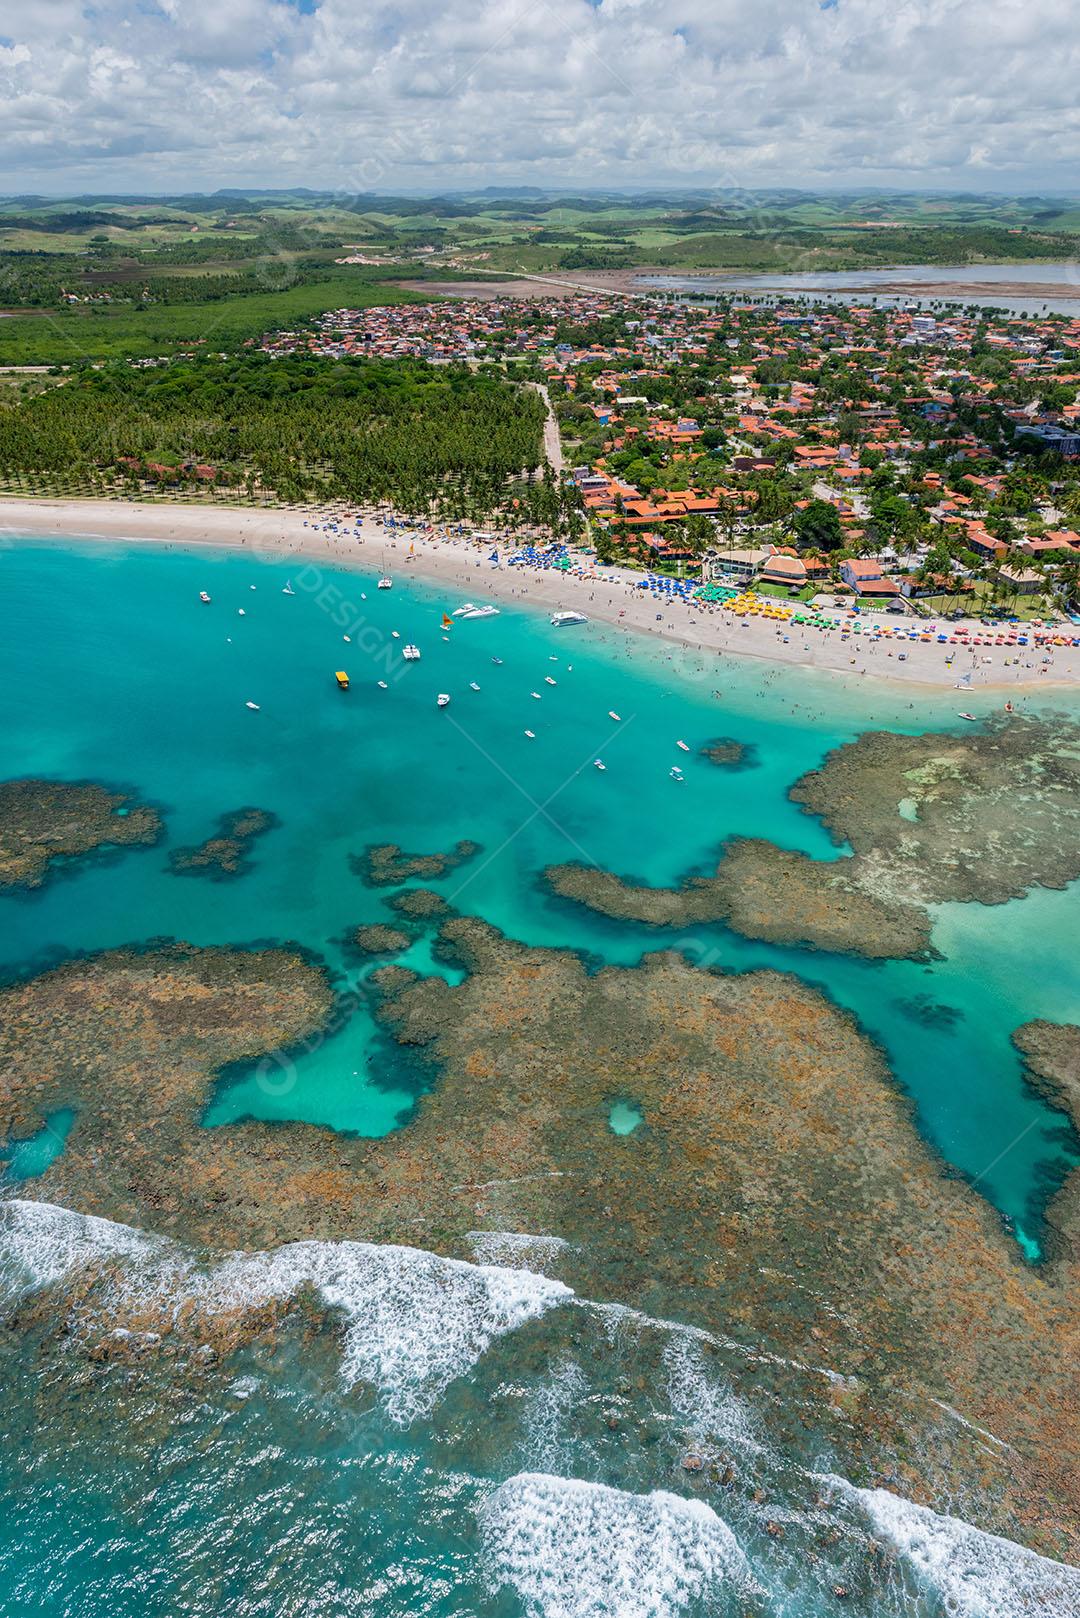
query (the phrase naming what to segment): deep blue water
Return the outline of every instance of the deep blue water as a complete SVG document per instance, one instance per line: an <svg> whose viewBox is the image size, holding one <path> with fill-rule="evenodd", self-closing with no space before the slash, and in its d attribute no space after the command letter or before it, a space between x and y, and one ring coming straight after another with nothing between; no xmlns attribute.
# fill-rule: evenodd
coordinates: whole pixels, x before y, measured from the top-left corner
<svg viewBox="0 0 1080 1618"><path fill-rule="evenodd" d="M786 800L786 787L836 745L876 725L915 730L957 723L951 693L917 694L726 658L705 668L692 653L640 644L597 624L559 631L521 610L440 630L441 614L458 600L398 574L389 593L364 574L324 574L341 594L328 599L299 568L235 555L27 542L0 552L5 628L0 644L2 775L88 779L126 787L163 809L167 842L111 860L78 862L34 895L0 900L0 973L23 973L80 952L170 935L200 944L294 941L327 961L344 996L370 971L349 952L345 936L361 922L392 919L383 893L365 887L348 864L369 843L392 840L411 852L441 852L463 837L481 843L481 855L433 884L459 911L479 915L527 943L575 947L593 960L634 964L646 950L675 945L700 963L736 970L773 966L801 974L852 1011L882 1046L929 1142L997 1207L1030 1257L1037 1258L1041 1208L1079 1154L1066 1120L1025 1089L1008 1034L1028 1018L1080 1019L1080 898L1075 888L993 908L945 906L934 930L941 961L886 964L749 943L716 926L672 935L607 922L547 896L536 876L550 862L581 858L658 885L706 867L725 836L751 833L829 860L840 856L821 826ZM598 1614L603 1608L528 1606L528 1595L483 1596L475 1576L474 1490L514 1468L439 1449L446 1437L356 1434L348 1408L326 1416L290 1415L269 1379L257 1399L276 1461L263 1460L251 1413L227 1416L237 1444L210 1476L173 1437L170 1481L146 1517L146 1535L181 1536L193 1585L163 1571L146 1581L146 1542L131 1521L132 1499L148 1486L144 1457L127 1461L131 1494L104 1504L92 1446L67 1456L60 1435L37 1453L35 1487L7 1542L25 1547L23 1596L47 1614L96 1610L80 1597L75 1554L81 1535L97 1544L104 1583L86 1585L117 1614L194 1610ZM371 1024L361 992L342 1028L285 1069L224 1075L204 1116L210 1127L250 1114L379 1135L408 1121L418 1081ZM276 1494L325 1518L327 1558L383 1511L381 1549L364 1561L363 1590L266 1576L244 1596L243 1570L264 1542L291 1564L268 1503ZM280 823L253 848L254 870L233 882L174 876L166 866L169 848L203 841L223 812L249 804L273 811ZM262 1527L231 1514L218 1596L193 1600L205 1567L200 1537L232 1488ZM695 757L698 746L718 734L753 743L759 767L730 773ZM18 1449L0 1455L0 1482L18 1499ZM22 1173L45 1167L40 1143L21 1146ZM634 1469L606 1479L623 1489L652 1487ZM952 1010L943 1027L918 1014L927 1000ZM514 1451L534 1468L552 1470L547 1449ZM422 972L437 969L422 942L405 959ZM803 1594L775 1612L824 1612ZM399 650L412 639L422 661L406 666ZM334 670L350 673L349 693L336 690ZM468 1377L448 1405L474 1397ZM416 1595L408 1568L428 1568ZM995 699L964 694L974 709Z"/></svg>

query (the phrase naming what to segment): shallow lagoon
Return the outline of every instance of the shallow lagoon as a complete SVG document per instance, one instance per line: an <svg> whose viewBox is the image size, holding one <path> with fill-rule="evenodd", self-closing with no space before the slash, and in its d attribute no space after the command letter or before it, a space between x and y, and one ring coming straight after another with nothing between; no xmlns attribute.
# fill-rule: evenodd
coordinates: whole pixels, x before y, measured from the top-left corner
<svg viewBox="0 0 1080 1618"><path fill-rule="evenodd" d="M693 652L628 639L598 623L559 631L524 611L439 628L446 596L399 574L392 592L376 592L374 578L325 572L352 604L350 643L313 590L283 595L290 567L227 554L26 543L2 556L10 632L0 650L0 710L7 775L47 774L127 785L165 811L165 845L72 866L36 895L1 901L0 968L17 974L79 952L169 935L202 944L295 941L329 963L344 1003L330 1035L306 1050L219 1081L204 1121L215 1126L245 1115L300 1120L376 1137L400 1124L431 1077L403 1062L372 1025L363 979L381 963L359 962L348 941L358 923L394 919L384 890L368 889L348 864L367 844L388 841L427 854L469 837L483 845L473 859L431 885L461 911L482 916L525 942L577 949L591 960L633 964L645 950L674 946L699 963L737 971L772 965L800 973L853 1011L885 1049L928 1140L1004 1213L1030 1255L1037 1251L1040 1209L1078 1152L1067 1121L1024 1088L1008 1034L1033 1015L1068 1021L1080 1016L1080 962L1066 940L1080 936L1078 892L1041 892L1001 907L943 906L934 934L941 961L881 963L748 942L717 926L670 934L610 922L550 896L537 879L546 864L580 858L659 885L706 867L723 837L751 833L829 860L841 855L819 824L786 800L786 787L834 746L869 727L948 728L956 722L952 695L780 670L728 656L705 666ZM254 846L254 870L234 880L178 879L166 869L168 848L202 841L223 812L249 803L273 811L281 823ZM730 772L694 755L717 733L755 744L757 768ZM422 935L402 961L418 971L443 970ZM360 616L374 629L375 653L359 652ZM398 651L411 638L421 646L421 662L406 666ZM990 712L1000 698L965 694L964 701ZM347 695L332 682L339 666L352 676ZM1052 706L1076 711L1077 699L1053 693ZM668 775L681 758L685 783Z"/></svg>

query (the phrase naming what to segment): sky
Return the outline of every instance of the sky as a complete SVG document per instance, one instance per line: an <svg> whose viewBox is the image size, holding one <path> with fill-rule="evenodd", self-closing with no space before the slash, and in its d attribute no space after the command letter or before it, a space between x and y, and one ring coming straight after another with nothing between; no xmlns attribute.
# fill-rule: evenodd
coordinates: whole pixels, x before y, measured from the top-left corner
<svg viewBox="0 0 1080 1618"><path fill-rule="evenodd" d="M982 191L1080 191L1080 40L1071 0L399 0L98 0L26 0L19 6L0 5L0 187L4 192L173 191L262 185L323 187L344 193L524 184L561 187L740 186L951 188Z"/></svg>

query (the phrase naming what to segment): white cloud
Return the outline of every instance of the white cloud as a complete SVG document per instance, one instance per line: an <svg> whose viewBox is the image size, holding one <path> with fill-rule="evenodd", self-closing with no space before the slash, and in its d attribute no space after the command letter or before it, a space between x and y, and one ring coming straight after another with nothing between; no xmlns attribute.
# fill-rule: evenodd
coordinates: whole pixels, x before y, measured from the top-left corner
<svg viewBox="0 0 1080 1618"><path fill-rule="evenodd" d="M1078 184L1080 47L1062 0L757 0L413 0L320 0L103 0L84 9L71 0L39 0L17 20L0 22L0 164L5 190L168 189L267 183L362 190L492 183L795 185L888 184L1075 190Z"/></svg>

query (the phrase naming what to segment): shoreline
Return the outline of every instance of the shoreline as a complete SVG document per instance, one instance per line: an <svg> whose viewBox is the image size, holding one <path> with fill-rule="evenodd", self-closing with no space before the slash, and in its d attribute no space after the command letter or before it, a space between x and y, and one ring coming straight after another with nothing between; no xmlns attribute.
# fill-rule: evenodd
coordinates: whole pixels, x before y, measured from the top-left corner
<svg viewBox="0 0 1080 1618"><path fill-rule="evenodd" d="M979 652L917 641L904 644L904 662L887 642L841 640L840 635L789 625L786 645L782 630L766 620L741 619L717 607L658 601L634 588L629 570L604 567L602 577L589 578L524 566L494 568L486 563L493 542L425 536L415 531L388 530L370 513L349 523L362 529L361 536L322 533L323 516L317 512L101 500L0 497L0 545L40 538L161 544L195 552L203 548L246 552L260 559L322 561L334 568L388 570L389 556L418 577L496 602L548 611L570 607L615 629L680 645L698 654L752 658L777 666L818 670L860 685L866 678L946 690L970 673L970 691L1042 689L1080 684L1080 648L979 648ZM944 666L947 653L955 656L953 667ZM407 562L409 543L416 548Z"/></svg>

